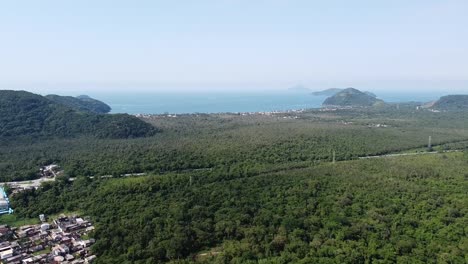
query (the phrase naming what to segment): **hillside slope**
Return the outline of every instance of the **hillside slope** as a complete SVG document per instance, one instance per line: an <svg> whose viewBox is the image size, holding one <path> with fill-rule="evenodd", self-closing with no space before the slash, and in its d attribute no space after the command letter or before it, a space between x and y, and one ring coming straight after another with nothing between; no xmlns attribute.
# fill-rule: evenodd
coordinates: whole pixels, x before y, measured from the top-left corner
<svg viewBox="0 0 468 264"><path fill-rule="evenodd" d="M71 108L48 99L42 96L23 91L0 90L0 138L29 137L67 137L90 136L101 138L131 138L149 136L155 133L154 127L147 123L135 117L126 114L112 115L96 114L88 112L79 112Z"/></svg>
<svg viewBox="0 0 468 264"><path fill-rule="evenodd" d="M434 103L431 108L439 110L468 110L468 95L447 95L449 96L444 96Z"/></svg>
<svg viewBox="0 0 468 264"><path fill-rule="evenodd" d="M46 96L45 97L55 102L74 109L78 111L82 111L96 113L100 113L102 114L111 112L111 107L104 103L98 100L92 98L88 96L80 96L76 97L68 96L63 96L55 95L51 94Z"/></svg>

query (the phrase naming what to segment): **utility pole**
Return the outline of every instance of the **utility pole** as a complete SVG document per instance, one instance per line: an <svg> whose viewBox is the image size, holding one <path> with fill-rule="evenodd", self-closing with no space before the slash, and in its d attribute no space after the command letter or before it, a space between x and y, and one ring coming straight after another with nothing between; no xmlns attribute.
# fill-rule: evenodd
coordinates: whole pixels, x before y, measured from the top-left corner
<svg viewBox="0 0 468 264"><path fill-rule="evenodd" d="M334 149L333 152L333 158L332 163L334 164L336 161L336 154Z"/></svg>
<svg viewBox="0 0 468 264"><path fill-rule="evenodd" d="M428 150L431 151L432 151L432 138L433 137L429 136L428 143Z"/></svg>

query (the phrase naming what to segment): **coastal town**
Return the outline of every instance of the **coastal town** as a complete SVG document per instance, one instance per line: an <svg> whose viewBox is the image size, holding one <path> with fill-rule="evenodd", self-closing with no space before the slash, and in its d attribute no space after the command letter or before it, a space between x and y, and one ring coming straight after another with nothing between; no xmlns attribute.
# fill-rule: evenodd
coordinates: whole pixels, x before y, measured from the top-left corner
<svg viewBox="0 0 468 264"><path fill-rule="evenodd" d="M96 258L90 248L95 242L94 238L90 238L94 228L89 218L75 215L62 215L54 219L49 221L45 215L39 215L40 224L28 225L17 227L13 227L5 225L0 225L0 263L9 264L51 263L56 263L83 264L92 263Z"/></svg>
<svg viewBox="0 0 468 264"><path fill-rule="evenodd" d="M38 224L32 224L20 226L10 226L0 223L0 263L9 264L52 263L86 264L94 261L96 257L91 251L90 247L96 242L90 236L95 228L88 217L82 217L75 215L61 215L50 219L42 213L35 222ZM9 202L6 189L12 194L31 189L37 189L43 182L54 181L56 177L63 174L63 170L57 164L51 164L40 168L38 174L39 178L35 180L18 182L8 182L0 184L0 215L5 214L13 214L14 211Z"/></svg>

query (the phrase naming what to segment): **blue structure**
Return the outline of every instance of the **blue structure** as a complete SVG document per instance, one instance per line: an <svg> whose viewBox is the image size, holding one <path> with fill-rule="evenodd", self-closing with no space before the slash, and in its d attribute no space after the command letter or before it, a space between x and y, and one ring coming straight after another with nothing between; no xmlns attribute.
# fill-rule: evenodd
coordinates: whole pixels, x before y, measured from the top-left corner
<svg viewBox="0 0 468 264"><path fill-rule="evenodd" d="M13 213L13 209L10 207L9 200L6 193L3 188L4 187L0 187L0 215L5 214L11 214Z"/></svg>

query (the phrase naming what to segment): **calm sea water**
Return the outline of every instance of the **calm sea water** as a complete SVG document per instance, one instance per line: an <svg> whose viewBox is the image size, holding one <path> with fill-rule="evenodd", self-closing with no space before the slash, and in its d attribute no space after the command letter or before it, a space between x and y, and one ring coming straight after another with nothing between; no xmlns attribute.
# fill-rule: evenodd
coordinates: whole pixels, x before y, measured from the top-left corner
<svg viewBox="0 0 468 264"><path fill-rule="evenodd" d="M212 92L190 93L141 93L89 94L95 98L104 101L112 107L112 113L147 114L151 114L174 113L178 114L185 113L211 113L234 112L258 112L279 110L280 111L296 109L314 108L318 108L327 97L321 96L314 96L306 92L298 92L287 91L283 92L255 92L233 93L216 93ZM437 99L444 93L416 93L412 94L408 93L402 94L388 92L384 93L377 93L378 97L388 102L394 102L417 101L423 102L432 101Z"/></svg>

